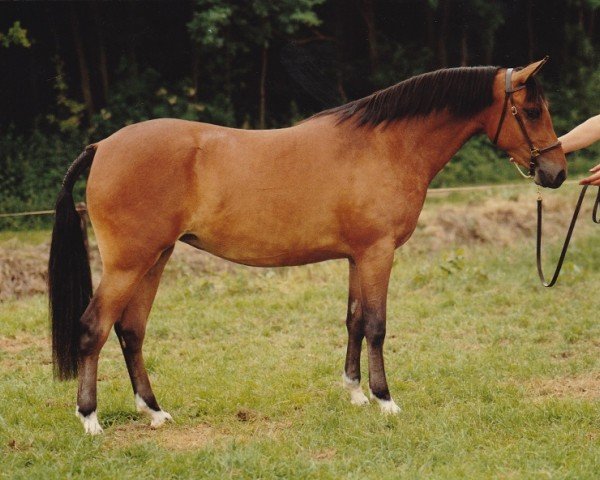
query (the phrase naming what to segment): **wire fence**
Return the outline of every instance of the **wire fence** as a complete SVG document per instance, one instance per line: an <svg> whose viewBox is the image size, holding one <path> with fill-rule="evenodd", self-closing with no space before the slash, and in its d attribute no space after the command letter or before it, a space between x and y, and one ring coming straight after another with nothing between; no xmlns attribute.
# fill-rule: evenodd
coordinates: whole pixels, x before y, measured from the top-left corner
<svg viewBox="0 0 600 480"><path fill-rule="evenodd" d="M465 192L482 191L493 189L510 188L523 188L533 185L530 183L506 183L504 184L496 184L473 186L438 188L432 188L428 189L428 195L438 195ZM52 215L56 212L52 209L46 210L28 211L22 212L4 213L0 213L0 218L19 217L46 215ZM76 205L76 210L81 213L88 211L84 203L80 203ZM579 180L569 180L564 182L564 185L574 184L578 184Z"/></svg>

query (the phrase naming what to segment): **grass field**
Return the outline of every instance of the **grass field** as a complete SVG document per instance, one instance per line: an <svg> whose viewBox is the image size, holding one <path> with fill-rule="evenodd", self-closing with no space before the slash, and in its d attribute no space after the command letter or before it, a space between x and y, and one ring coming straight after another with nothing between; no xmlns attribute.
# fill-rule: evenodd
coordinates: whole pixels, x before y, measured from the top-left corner
<svg viewBox="0 0 600 480"><path fill-rule="evenodd" d="M533 237L502 248L492 245L462 247L454 243L433 251L398 250L389 293L386 362L390 387L402 411L398 417L383 417L374 403L364 408L351 406L340 382L345 350L346 264L340 261L298 268L205 270L198 274L175 263L161 289L151 317L144 351L158 401L176 420L154 432L134 410L132 392L115 336L110 339L100 360L99 416L106 433L99 437L86 437L74 413L76 384L52 382L45 300L41 295L0 303L0 478L153 478L287 478L380 478L597 478L600 474L600 264L599 231L583 230L576 238L557 288L542 289L534 272ZM44 234L19 234L21 243L42 241ZM427 205L438 209L440 199ZM556 255L558 241L548 252ZM4 233L0 243L12 236Z"/></svg>

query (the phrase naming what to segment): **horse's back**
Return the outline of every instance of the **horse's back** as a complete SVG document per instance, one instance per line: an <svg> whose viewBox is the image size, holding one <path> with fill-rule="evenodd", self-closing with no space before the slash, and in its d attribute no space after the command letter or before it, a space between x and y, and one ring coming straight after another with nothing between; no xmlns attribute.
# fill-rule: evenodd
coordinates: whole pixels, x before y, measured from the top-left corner
<svg viewBox="0 0 600 480"><path fill-rule="evenodd" d="M291 128L272 130L243 130L172 119L153 120L126 127L99 143L88 183L88 207L100 243L110 243L115 236L128 236L137 248L166 248L182 236L197 247L233 261L255 265L292 265L351 255L353 246L389 233L396 193L394 175L383 176L381 171L387 167L377 158L377 146L348 129L333 128L330 119L320 118Z"/></svg>

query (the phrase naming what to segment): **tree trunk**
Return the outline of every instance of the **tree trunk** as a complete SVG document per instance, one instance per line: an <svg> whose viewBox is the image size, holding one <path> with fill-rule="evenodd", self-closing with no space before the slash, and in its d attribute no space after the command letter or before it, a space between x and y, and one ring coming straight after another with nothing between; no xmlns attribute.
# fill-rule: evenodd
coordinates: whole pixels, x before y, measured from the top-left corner
<svg viewBox="0 0 600 480"><path fill-rule="evenodd" d="M78 62L80 74L81 87L88 116L88 120L91 120L95 110L92 95L89 71L86 60L78 19L73 4L70 5L70 21Z"/></svg>
<svg viewBox="0 0 600 480"><path fill-rule="evenodd" d="M528 58L529 62L533 61L535 50L535 36L533 20L533 12L532 14L533 6L533 0L528 0L526 7L526 19L528 39Z"/></svg>
<svg viewBox="0 0 600 480"><path fill-rule="evenodd" d="M233 104L232 97L233 90L234 90L232 78L233 77L232 68L232 53L230 49L226 47L224 54L224 61L225 65L224 70L225 77L224 88L225 94L229 101ZM231 37L231 27L232 26L228 25L224 33L225 38L227 43L232 42Z"/></svg>
<svg viewBox="0 0 600 480"><path fill-rule="evenodd" d="M129 22L127 48L127 54L129 58L129 67L132 74L134 78L138 76L138 70L136 50L136 42L137 44L136 33L137 17L134 10L136 3L131 1L128 5L128 14Z"/></svg>
<svg viewBox="0 0 600 480"><path fill-rule="evenodd" d="M344 81L343 65L345 65L344 58L344 12L346 11L345 7L344 0L336 0L335 5L334 34L335 38L336 66L335 64L336 86L342 104L347 102L347 95L345 91L343 79Z"/></svg>
<svg viewBox="0 0 600 480"><path fill-rule="evenodd" d="M56 20L53 14L52 8L46 3L45 6L45 15L46 23L49 24L53 39L54 43L54 55L60 56L61 47L60 40L56 25Z"/></svg>
<svg viewBox="0 0 600 480"><path fill-rule="evenodd" d="M109 83L106 51L101 22L100 12L97 1L91 2L92 10L92 15L94 19L94 23L99 52L99 66L104 102L106 103L108 100Z"/></svg>
<svg viewBox="0 0 600 480"><path fill-rule="evenodd" d="M192 54L191 63L191 67L192 87L194 91L193 97L196 101L198 97L199 85L199 78L200 74L199 69L199 54L197 45L193 43L191 50Z"/></svg>
<svg viewBox="0 0 600 480"><path fill-rule="evenodd" d="M375 72L377 68L379 60L375 21L374 6L375 0L361 0L360 9L367 28L367 37L371 70L371 72Z"/></svg>
<svg viewBox="0 0 600 480"><path fill-rule="evenodd" d="M447 33L447 29L449 13L448 0L439 0L442 8L440 27L438 35L437 46L438 66L445 69L448 65L446 45Z"/></svg>
<svg viewBox="0 0 600 480"><path fill-rule="evenodd" d="M259 128L262 129L266 128L266 81L267 68L268 54L268 43L265 43L262 49L261 60L260 90L259 115Z"/></svg>
<svg viewBox="0 0 600 480"><path fill-rule="evenodd" d="M486 32L485 35L486 35L484 48L484 60L483 65L491 65L492 63L494 49L495 41L495 31L490 32Z"/></svg>
<svg viewBox="0 0 600 480"><path fill-rule="evenodd" d="M428 1L423 2L425 8L426 30L427 40L427 44L432 55L432 61L434 61L434 53L436 50L436 42L434 13L435 13ZM431 65L432 69L436 65Z"/></svg>
<svg viewBox="0 0 600 480"><path fill-rule="evenodd" d="M461 66L467 66L469 62L468 46L468 42L467 27L463 26L461 37Z"/></svg>

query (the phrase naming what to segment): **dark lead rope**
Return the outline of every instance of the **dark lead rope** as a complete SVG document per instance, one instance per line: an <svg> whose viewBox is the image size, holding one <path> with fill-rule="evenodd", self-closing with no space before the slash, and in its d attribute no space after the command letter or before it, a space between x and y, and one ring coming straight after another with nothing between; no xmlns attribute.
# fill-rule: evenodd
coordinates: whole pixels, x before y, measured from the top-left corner
<svg viewBox="0 0 600 480"><path fill-rule="evenodd" d="M542 215L543 209L541 195L537 201L537 231L536 252L537 268L539 277L544 287L551 287L555 285L561 270L569 245L575 225L577 221L580 210L589 185L585 185L582 189L578 199L577 203L561 252L554 274L550 282L546 281L543 271L541 256L542 228ZM592 213L592 221L597 224L600 224L600 219L598 219L598 210L600 202L600 186L594 205Z"/></svg>

